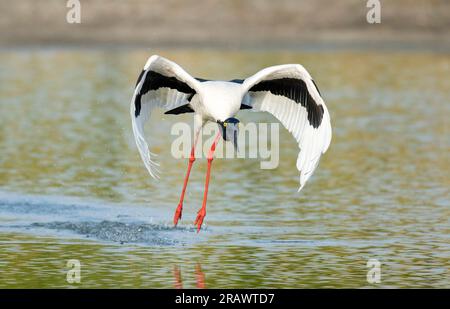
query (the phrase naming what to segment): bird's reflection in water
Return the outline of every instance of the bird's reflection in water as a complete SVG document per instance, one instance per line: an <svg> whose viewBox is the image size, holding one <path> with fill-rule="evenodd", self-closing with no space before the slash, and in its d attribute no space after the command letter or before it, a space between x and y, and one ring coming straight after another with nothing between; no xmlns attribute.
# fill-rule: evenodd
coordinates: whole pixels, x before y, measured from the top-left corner
<svg viewBox="0 0 450 309"><path fill-rule="evenodd" d="M195 271L196 287L200 289L202 289L206 288L205 283L205 275L201 268L201 266L198 262L195 267ZM174 272L174 287L177 289L183 289L183 284L182 273L180 268L177 264L176 266L175 264L173 274Z"/></svg>
<svg viewBox="0 0 450 309"><path fill-rule="evenodd" d="M197 263L195 268L196 284L197 288L204 289L205 287L205 275L203 272L199 263Z"/></svg>
<svg viewBox="0 0 450 309"><path fill-rule="evenodd" d="M176 265L174 267L174 287L177 289L181 289L183 288L182 281L181 272L180 268Z"/></svg>

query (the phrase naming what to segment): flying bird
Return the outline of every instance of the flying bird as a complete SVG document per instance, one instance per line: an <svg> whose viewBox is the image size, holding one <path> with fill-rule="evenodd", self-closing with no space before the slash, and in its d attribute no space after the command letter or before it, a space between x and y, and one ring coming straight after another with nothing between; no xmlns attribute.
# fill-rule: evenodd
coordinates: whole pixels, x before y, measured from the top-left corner
<svg viewBox="0 0 450 309"><path fill-rule="evenodd" d="M158 55L153 55L148 60L138 78L131 103L130 111L134 136L141 157L148 171L153 178L159 179L158 163L154 159L154 154L150 152L144 133L144 126L150 117L151 111L157 107L163 109L166 114L177 115L185 113L194 113L194 121L198 124L190 155L179 203L176 209L173 221L176 226L182 215L184 197L191 169L195 159L195 149L202 126L209 121L218 123L219 131L214 140L207 156L207 168L203 201L194 223L199 232L206 214L206 206L211 169L215 148L221 138L237 147L238 127L239 121L235 116L242 109L268 112L277 118L292 135L298 143L299 149L296 166L300 173L299 180L301 190L317 166L321 156L328 149L332 134L329 113L316 84L304 67L299 64L287 64L268 67L245 79L236 79L228 81L208 80L193 77L177 64Z"/></svg>

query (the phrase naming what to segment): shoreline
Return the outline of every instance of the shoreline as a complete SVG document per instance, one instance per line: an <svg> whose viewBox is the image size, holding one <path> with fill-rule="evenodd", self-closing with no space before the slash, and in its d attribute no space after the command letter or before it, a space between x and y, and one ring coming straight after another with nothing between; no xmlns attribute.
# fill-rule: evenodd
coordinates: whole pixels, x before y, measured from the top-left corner
<svg viewBox="0 0 450 309"><path fill-rule="evenodd" d="M384 51L427 50L441 52L450 52L450 2L418 0L412 6L410 0L401 0L383 3L380 13L380 24L370 24L366 17L368 10L365 1L355 0L332 2L326 0L302 1L291 0L269 1L212 0L201 2L194 0L175 1L137 0L132 2L101 0L83 0L80 10L80 23L69 23L67 19L68 9L64 0L48 0L42 3L31 0L24 0L17 2L0 2L0 8L3 13L0 23L0 48L26 48L43 47L72 48L77 47L119 49L124 48L213 49L236 50L298 50L375 50Z"/></svg>
<svg viewBox="0 0 450 309"><path fill-rule="evenodd" d="M344 39L330 40L305 40L300 43L276 42L239 43L231 44L223 42L199 42L195 43L189 42L170 41L148 42L129 42L111 41L107 42L86 40L74 42L61 42L53 41L45 43L29 42L18 42L0 45L0 51L17 50L109 50L117 51L126 50L152 49L183 50L218 50L222 51L277 52L281 51L290 52L371 52L376 51L381 53L388 52L412 52L450 53L450 41L431 38L426 39L406 40L372 40L356 39L348 40Z"/></svg>

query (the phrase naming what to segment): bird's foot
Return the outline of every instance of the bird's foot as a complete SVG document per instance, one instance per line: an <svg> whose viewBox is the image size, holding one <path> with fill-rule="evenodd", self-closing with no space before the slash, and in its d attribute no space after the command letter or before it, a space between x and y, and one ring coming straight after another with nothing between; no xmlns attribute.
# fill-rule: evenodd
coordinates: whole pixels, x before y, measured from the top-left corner
<svg viewBox="0 0 450 309"><path fill-rule="evenodd" d="M198 214L196 219L194 223L197 227L197 234L200 231L204 218L206 214L206 210L203 208L201 208L198 212Z"/></svg>
<svg viewBox="0 0 450 309"><path fill-rule="evenodd" d="M182 210L183 204L181 203L179 203L177 209L176 209L173 221L174 222L174 226L177 226L178 220L181 219L182 215Z"/></svg>

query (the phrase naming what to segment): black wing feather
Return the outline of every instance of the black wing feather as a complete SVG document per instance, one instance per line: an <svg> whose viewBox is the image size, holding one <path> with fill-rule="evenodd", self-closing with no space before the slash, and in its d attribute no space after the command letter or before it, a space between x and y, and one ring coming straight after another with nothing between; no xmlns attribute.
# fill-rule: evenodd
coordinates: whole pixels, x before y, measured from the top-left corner
<svg viewBox="0 0 450 309"><path fill-rule="evenodd" d="M189 104L185 104L187 105L183 105L168 111L164 113L167 114L172 114L176 115L186 113L190 113L194 112L194 111Z"/></svg>
<svg viewBox="0 0 450 309"><path fill-rule="evenodd" d="M250 92L264 91L268 91L275 95L284 96L303 106L307 109L309 123L315 128L319 127L322 121L324 110L322 105L317 104L309 92L306 83L302 79L290 78L279 78L281 79L265 80L260 82L249 89Z"/></svg>
<svg viewBox="0 0 450 309"><path fill-rule="evenodd" d="M139 116L141 108L141 96L152 90L157 90L160 88L171 88L183 93L190 94L190 99L195 95L196 91L190 87L190 86L174 77L168 77L154 71L142 71L138 78L136 85L138 85L145 75L145 79L139 92L136 94L134 103L135 105L135 117Z"/></svg>

